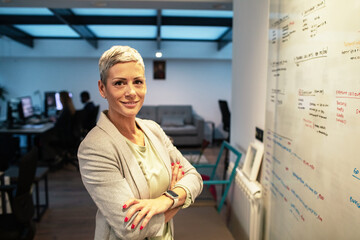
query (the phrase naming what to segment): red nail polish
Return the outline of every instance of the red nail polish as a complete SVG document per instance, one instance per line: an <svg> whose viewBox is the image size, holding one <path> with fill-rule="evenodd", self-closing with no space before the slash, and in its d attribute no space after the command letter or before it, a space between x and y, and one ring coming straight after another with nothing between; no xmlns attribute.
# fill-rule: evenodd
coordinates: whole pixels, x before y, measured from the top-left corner
<svg viewBox="0 0 360 240"><path fill-rule="evenodd" d="M171 166L174 166L174 163L171 163Z"/></svg>
<svg viewBox="0 0 360 240"><path fill-rule="evenodd" d="M182 168L181 164L179 167L180 168Z"/></svg>
<svg viewBox="0 0 360 240"><path fill-rule="evenodd" d="M140 229L141 231L143 228L143 226L141 226Z"/></svg>
<svg viewBox="0 0 360 240"><path fill-rule="evenodd" d="M186 172L182 172L183 176L185 173Z"/></svg>
<svg viewBox="0 0 360 240"><path fill-rule="evenodd" d="M177 163L178 164L180 164L179 160Z"/></svg>
<svg viewBox="0 0 360 240"><path fill-rule="evenodd" d="M124 220L126 222L128 222L128 218L126 216Z"/></svg>
<svg viewBox="0 0 360 240"><path fill-rule="evenodd" d="M123 206L123 209L127 208L127 205L125 203Z"/></svg>
<svg viewBox="0 0 360 240"><path fill-rule="evenodd" d="M135 227L134 223L133 225L132 223L131 229L134 229Z"/></svg>

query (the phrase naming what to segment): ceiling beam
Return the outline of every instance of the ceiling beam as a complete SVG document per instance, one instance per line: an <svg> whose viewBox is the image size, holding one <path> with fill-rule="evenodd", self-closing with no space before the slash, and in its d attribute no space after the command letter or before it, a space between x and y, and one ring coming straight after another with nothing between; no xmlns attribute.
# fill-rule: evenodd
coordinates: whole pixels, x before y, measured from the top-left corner
<svg viewBox="0 0 360 240"><path fill-rule="evenodd" d="M74 20L76 17L73 12L69 9L49 9L60 21L66 24L76 32L80 35L80 37L84 39L92 46L93 46L96 50L98 46L98 42L97 39L95 35L87 26L80 24L76 24L75 25Z"/></svg>
<svg viewBox="0 0 360 240"><path fill-rule="evenodd" d="M156 23L157 27L157 35L156 39L157 43L157 50L161 50L161 33L162 17L162 10L158 9L157 12L157 19Z"/></svg>
<svg viewBox="0 0 360 240"><path fill-rule="evenodd" d="M34 44L34 38L26 33L10 25L0 25L0 34L4 35L20 43L29 47L33 48Z"/></svg>
<svg viewBox="0 0 360 240"><path fill-rule="evenodd" d="M0 26L22 24L26 25L39 24L47 25L48 24L56 24L61 25L65 24L70 27L95 48L98 46L98 40L103 39L109 39L107 38L99 38L95 36L87 26L88 25L135 25L156 26L157 30L156 41L157 47L160 51L162 41L166 41L170 40L161 38L161 27L166 25L171 26L204 26L227 27L230 29L217 39L219 51L231 41L232 29L232 18L190 17L161 16L161 10L159 9L156 16L104 16L76 15L69 9L49 9L53 12L54 16L32 15L0 15ZM45 39L50 39L54 37L45 37Z"/></svg>
<svg viewBox="0 0 360 240"><path fill-rule="evenodd" d="M29 15L9 15L4 14L0 15L0 20L1 24L64 24L59 19L54 16L49 16Z"/></svg>
<svg viewBox="0 0 360 240"><path fill-rule="evenodd" d="M226 26L231 27L232 25L232 18L221 18L201 17L163 17L162 20L162 24L165 25L172 25L193 26Z"/></svg>
<svg viewBox="0 0 360 240"><path fill-rule="evenodd" d="M198 0L194 1L184 0L102 0L100 1L88 0L21 0L2 0L0 3L0 7L34 7L57 8L126 8L156 9L176 9L219 10L232 10L233 4L233 0Z"/></svg>
<svg viewBox="0 0 360 240"><path fill-rule="evenodd" d="M230 28L217 40L218 46L218 51L219 51L232 41L232 28Z"/></svg>
<svg viewBox="0 0 360 240"><path fill-rule="evenodd" d="M143 17L135 16L137 17L127 16L85 16L74 15L70 16L66 16L67 24L74 25L157 25L157 16L153 17ZM162 25L171 25L194 26L223 26L232 27L232 18L219 18L197 17L166 17L162 16L161 19ZM65 24L62 20L54 16L43 16L15 15L0 15L0 22L3 24Z"/></svg>
<svg viewBox="0 0 360 240"><path fill-rule="evenodd" d="M113 40L132 41L136 40L149 41L156 41L156 39L155 37L149 38L143 37L145 38L135 38L137 39L126 37L98 37L97 40ZM167 38L161 38L161 42L171 42L175 41L180 42L186 42L190 41L195 42L216 42L216 40L202 39L188 39L178 38L180 39L174 38L169 39ZM48 37L44 36L46 37L36 37L36 39L49 40L59 39L61 40L63 39L70 40L68 39L77 40L80 38L76 37Z"/></svg>

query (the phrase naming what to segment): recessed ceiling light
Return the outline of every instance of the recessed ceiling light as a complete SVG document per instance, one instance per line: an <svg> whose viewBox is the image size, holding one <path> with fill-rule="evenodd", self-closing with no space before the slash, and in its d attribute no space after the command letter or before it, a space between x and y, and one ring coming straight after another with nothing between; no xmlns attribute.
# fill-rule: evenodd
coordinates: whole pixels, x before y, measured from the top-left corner
<svg viewBox="0 0 360 240"><path fill-rule="evenodd" d="M93 6L98 7L106 7L108 4L105 2L95 2L94 1Z"/></svg>
<svg viewBox="0 0 360 240"><path fill-rule="evenodd" d="M226 9L226 6L223 4L214 4L213 7L215 9Z"/></svg>
<svg viewBox="0 0 360 240"><path fill-rule="evenodd" d="M162 52L161 51L157 51L155 54L155 55L157 58L161 58L162 56Z"/></svg>

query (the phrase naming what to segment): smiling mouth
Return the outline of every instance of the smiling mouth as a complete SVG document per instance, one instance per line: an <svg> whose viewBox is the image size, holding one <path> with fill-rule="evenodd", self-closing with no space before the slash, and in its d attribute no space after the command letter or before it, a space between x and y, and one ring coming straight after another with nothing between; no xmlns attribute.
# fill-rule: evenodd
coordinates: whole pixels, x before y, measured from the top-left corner
<svg viewBox="0 0 360 240"><path fill-rule="evenodd" d="M128 107L133 107L137 105L138 101L133 101L129 102L123 102L121 103Z"/></svg>

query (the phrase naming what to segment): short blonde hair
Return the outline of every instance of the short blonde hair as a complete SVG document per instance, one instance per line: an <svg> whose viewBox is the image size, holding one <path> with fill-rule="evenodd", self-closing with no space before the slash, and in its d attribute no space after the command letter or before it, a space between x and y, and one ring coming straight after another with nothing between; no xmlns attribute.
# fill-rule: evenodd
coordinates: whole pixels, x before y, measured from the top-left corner
<svg viewBox="0 0 360 240"><path fill-rule="evenodd" d="M118 63L122 63L131 62L133 61L139 63L143 68L145 72L145 67L143 59L140 54L137 50L128 46L113 46L108 50L103 53L99 60L99 66L100 78L103 84L106 84L107 77L108 75L108 70L113 66Z"/></svg>

